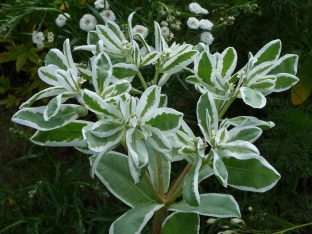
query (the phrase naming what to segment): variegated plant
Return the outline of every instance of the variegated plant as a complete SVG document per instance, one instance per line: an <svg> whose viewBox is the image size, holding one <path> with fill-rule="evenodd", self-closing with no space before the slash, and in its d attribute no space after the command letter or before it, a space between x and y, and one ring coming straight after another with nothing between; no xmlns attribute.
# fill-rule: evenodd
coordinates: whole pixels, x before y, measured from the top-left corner
<svg viewBox="0 0 312 234"><path fill-rule="evenodd" d="M227 48L221 53L210 54L208 46L202 43L195 45L173 43L170 47L161 35L159 24L155 23L154 51L140 34L132 35L132 15L128 19L129 34L125 36L116 23L109 21L88 33L88 45L78 46L76 50L87 50L93 54L89 62L89 69L77 67L72 58L69 39L64 42L63 52L52 48L46 57L45 64L38 72L41 79L51 86L35 95L21 105L21 109L13 116L12 121L37 129L31 139L34 143L45 146L70 146L90 155L91 175L95 174L112 193L131 208L111 225L109 233L140 233L148 221L154 216L153 233L175 234L182 233L199 234L199 215L224 218L231 217L240 217L239 205L231 195L214 193L199 194L198 185L201 181L216 177L224 187L230 186L242 190L256 192L265 192L276 184L280 177L279 173L262 157L253 142L259 138L263 130L273 127L273 123L260 120L251 116L241 116L233 118L222 118L225 112L236 98L241 98L246 104L256 108L263 108L267 102L265 96L273 92L280 92L288 89L299 80L296 76L298 56L288 54L280 57L281 43L278 39L268 43L255 55L250 54L248 63L240 70L236 70L237 56L235 48ZM162 86L169 80L171 75L182 71L190 73L185 81L194 85L201 95L197 103L196 111L198 124L203 136L195 136L191 129L183 119L183 114L167 106L167 96L161 93ZM187 161L185 169L173 182L170 178L172 163ZM146 82L140 70L146 66L154 67L155 75L151 82ZM35 101L48 97L52 98L46 106L32 107ZM119 144L127 151L127 155L113 151ZM138 78L143 86L133 87L133 80ZM146 48L147 53L141 56L139 45ZM77 104L66 104L69 98L74 98ZM88 113L94 117L83 120Z"/></svg>

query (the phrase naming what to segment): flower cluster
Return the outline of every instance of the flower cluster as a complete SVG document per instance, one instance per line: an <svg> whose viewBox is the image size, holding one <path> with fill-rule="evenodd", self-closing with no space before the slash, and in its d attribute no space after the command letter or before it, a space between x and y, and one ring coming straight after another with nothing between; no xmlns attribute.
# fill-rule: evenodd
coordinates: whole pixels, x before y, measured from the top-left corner
<svg viewBox="0 0 312 234"><path fill-rule="evenodd" d="M42 32L33 31L32 36L32 40L34 44L36 44L38 48L44 48L44 44L45 38L47 38L47 42L50 43L52 43L54 40L54 34L51 32L47 32L49 33L45 34Z"/></svg>
<svg viewBox="0 0 312 234"><path fill-rule="evenodd" d="M187 21L187 24L190 29L196 29L211 30L213 26L213 23L207 19L203 19L199 20L195 17L189 17ZM190 3L189 5L189 9L192 13L197 14L208 14L208 10L207 10L203 8L197 3ZM202 33L200 37L200 40L204 43L208 45L212 44L212 43L214 39L211 33L207 31L202 32Z"/></svg>

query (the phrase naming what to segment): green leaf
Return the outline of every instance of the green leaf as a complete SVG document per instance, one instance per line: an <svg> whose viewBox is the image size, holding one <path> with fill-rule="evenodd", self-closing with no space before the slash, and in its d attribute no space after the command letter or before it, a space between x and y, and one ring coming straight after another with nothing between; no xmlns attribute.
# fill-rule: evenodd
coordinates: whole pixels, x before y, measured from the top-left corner
<svg viewBox="0 0 312 234"><path fill-rule="evenodd" d="M198 225L200 224L199 215L197 214L192 213L188 213L174 212L165 219L163 225L162 230L162 234L198 234L200 226Z"/></svg>
<svg viewBox="0 0 312 234"><path fill-rule="evenodd" d="M289 89L296 84L299 80L296 76L290 74L282 73L281 73L276 75L277 81L276 79L274 90L272 91L277 92L281 92Z"/></svg>
<svg viewBox="0 0 312 234"><path fill-rule="evenodd" d="M63 70L57 70L56 73L56 77L58 81L58 86L62 86L68 90L69 91L78 92L80 88L78 82L77 77L71 72L74 72L70 69L65 70L67 71Z"/></svg>
<svg viewBox="0 0 312 234"><path fill-rule="evenodd" d="M122 81L115 82L111 85L105 88L104 93L103 91L102 97L105 99L118 97L119 96L128 93L131 89L131 85L128 81L124 80L120 80Z"/></svg>
<svg viewBox="0 0 312 234"><path fill-rule="evenodd" d="M218 71L222 72L221 73L221 76L224 78L230 78L231 74L234 72L237 62L237 54L234 48L230 47L226 49L225 49L222 53L218 59L218 65L217 63Z"/></svg>
<svg viewBox="0 0 312 234"><path fill-rule="evenodd" d="M66 63L66 65L70 68L74 70L76 70L76 66L74 62L73 61L72 55L71 52L70 44L69 39L66 39L63 44L63 52L65 57Z"/></svg>
<svg viewBox="0 0 312 234"><path fill-rule="evenodd" d="M213 56L206 51L204 51L195 59L194 64L194 72L197 78L201 79L203 82L209 85L213 85L214 83L214 69L216 61L214 56Z"/></svg>
<svg viewBox="0 0 312 234"><path fill-rule="evenodd" d="M108 55L104 53L100 53L94 60L92 64L92 78L93 84L95 88L95 91L101 96L104 91L104 90L109 84L111 80L112 74L112 65L110 59Z"/></svg>
<svg viewBox="0 0 312 234"><path fill-rule="evenodd" d="M46 83L53 86L60 86L60 85L56 76L56 70L59 69L57 66L53 65L47 65L49 66L39 68L38 70L38 74L41 79L42 80Z"/></svg>
<svg viewBox="0 0 312 234"><path fill-rule="evenodd" d="M60 108L57 114L48 121L44 120L43 114L45 107L43 107L25 108L19 111L12 117L12 121L23 125L31 127L36 129L45 131L61 127L73 121L78 118L78 116L76 112L76 108L80 105L67 104L63 104Z"/></svg>
<svg viewBox="0 0 312 234"><path fill-rule="evenodd" d="M254 155L258 155L259 153L259 151L256 146L255 146L251 143L247 141L241 140L236 140L238 141L228 142L223 144L217 147L216 151L220 156L229 156L238 158L242 158L246 156L244 155L249 155L253 154Z"/></svg>
<svg viewBox="0 0 312 234"><path fill-rule="evenodd" d="M38 52L37 49L38 48L32 48L28 50L28 54L27 55L29 60L36 64L38 64L40 60L40 56L36 53Z"/></svg>
<svg viewBox="0 0 312 234"><path fill-rule="evenodd" d="M96 28L96 30L100 39L103 40L104 45L107 47L112 51L117 54L122 54L123 49L121 40L118 37L114 32L113 30L106 26L101 25L97 25Z"/></svg>
<svg viewBox="0 0 312 234"><path fill-rule="evenodd" d="M51 49L46 56L45 61L45 65L47 66L51 64L57 66L59 69L66 70L68 69L66 59L64 55L60 50L56 49Z"/></svg>
<svg viewBox="0 0 312 234"><path fill-rule="evenodd" d="M163 51L162 50L162 45L161 34L161 30L159 24L155 21L154 20L154 24L155 38L155 50L159 52Z"/></svg>
<svg viewBox="0 0 312 234"><path fill-rule="evenodd" d="M221 184L225 187L227 187L228 183L228 173L226 168L222 160L219 156L217 152L213 149L210 150L213 152L213 167L214 173L217 178Z"/></svg>
<svg viewBox="0 0 312 234"><path fill-rule="evenodd" d="M248 105L254 108L263 108L266 104L266 99L264 95L260 92L256 90L246 87L241 87L240 89L240 93L244 102Z"/></svg>
<svg viewBox="0 0 312 234"><path fill-rule="evenodd" d="M55 116L58 112L58 111L61 106L62 102L61 94L59 94L50 101L46 107L43 114L44 114L44 119L47 121L51 118Z"/></svg>
<svg viewBox="0 0 312 234"><path fill-rule="evenodd" d="M194 61L195 56L198 54L198 51L192 50L187 50L189 51L184 51L170 59L162 65L161 71L159 72L164 73L173 74L178 72L182 70L183 68L187 66Z"/></svg>
<svg viewBox="0 0 312 234"><path fill-rule="evenodd" d="M170 132L175 132L180 126L183 115L183 114L173 109L165 107L160 108L156 109L153 114L155 115L147 121L146 120L146 124L158 129L165 134L169 133Z"/></svg>
<svg viewBox="0 0 312 234"><path fill-rule="evenodd" d="M96 31L89 31L87 37L87 44L90 45L96 45L98 42L100 40L98 35Z"/></svg>
<svg viewBox="0 0 312 234"><path fill-rule="evenodd" d="M231 157L227 158L223 158L223 161L226 166L229 175L228 182L229 186L242 190L247 191L260 192L264 192L274 187L277 182L280 178L280 174L266 161L263 157L254 155L250 155L243 158L239 159Z"/></svg>
<svg viewBox="0 0 312 234"><path fill-rule="evenodd" d="M27 53L20 54L17 59L16 62L16 69L17 73L20 71L25 64L28 57L28 53L26 52Z"/></svg>
<svg viewBox="0 0 312 234"><path fill-rule="evenodd" d="M128 211L114 222L111 226L109 232L111 234L124 234L128 233L139 234L142 230L146 224L156 211L160 209L165 205L157 203L154 201L150 201L152 202L148 202L140 204Z"/></svg>
<svg viewBox="0 0 312 234"><path fill-rule="evenodd" d="M146 141L146 146L149 158L149 160L148 169L151 180L157 190L159 191L159 180L157 166L157 154L159 154L161 161L161 177L165 194L168 190L170 182L171 164L164 156L164 155L158 152L147 142Z"/></svg>
<svg viewBox="0 0 312 234"><path fill-rule="evenodd" d="M67 91L67 90L62 87L58 86L60 87L53 87L45 89L41 91L34 95L20 106L20 108L24 108L29 107L37 100L44 98L53 96L58 95Z"/></svg>
<svg viewBox="0 0 312 234"><path fill-rule="evenodd" d="M281 50L281 41L279 40L273 40L265 45L262 49L260 49L254 57L255 59L256 57L257 61L254 65L255 66L264 62L273 62L277 60L280 54Z"/></svg>
<svg viewBox="0 0 312 234"><path fill-rule="evenodd" d="M152 52L151 52L144 56L140 64L140 67L142 67L153 63L157 61L160 56L160 53L158 51L154 51Z"/></svg>
<svg viewBox="0 0 312 234"><path fill-rule="evenodd" d="M276 76L265 76L265 77L258 79L258 81L254 83L249 87L256 90L257 90L261 92L269 92L273 91L274 85L275 87L276 80Z"/></svg>
<svg viewBox="0 0 312 234"><path fill-rule="evenodd" d="M154 200L153 194L144 176L139 183L134 184L129 168L128 163L128 156L120 153L111 151L101 157L95 170L95 174L110 192L120 200L131 207L133 207L141 203L149 202ZM90 159L91 163L97 157L93 155Z"/></svg>
<svg viewBox="0 0 312 234"><path fill-rule="evenodd" d="M194 213L206 216L218 217L223 218L236 217L240 217L240 212L239 207L237 203L234 198L230 195L224 194L208 193L210 194L204 194L200 195L201 206L196 207L190 206L183 200L174 204L170 206L168 210L186 213Z"/></svg>
<svg viewBox="0 0 312 234"><path fill-rule="evenodd" d="M94 123L91 128L91 133L96 136L101 138L108 137L114 134L124 128L122 125L121 121L117 119L118 120L112 119L103 119Z"/></svg>
<svg viewBox="0 0 312 234"><path fill-rule="evenodd" d="M234 126L239 127L249 126L253 126L261 128L262 130L266 130L271 128L275 126L275 125L273 122L269 121L264 121L260 120L255 117L249 116L238 116L240 117L236 117L228 119L227 122Z"/></svg>
<svg viewBox="0 0 312 234"><path fill-rule="evenodd" d="M138 103L137 104L136 108L136 112L138 116L145 120L149 120L154 114L159 105L160 99L160 88L159 88L155 85L153 85L146 89L143 94L142 94Z"/></svg>
<svg viewBox="0 0 312 234"><path fill-rule="evenodd" d="M51 130L45 131L41 131L39 130L35 132L35 133L30 139L33 143L44 146L59 146L57 147L64 146L68 147L71 146L85 146L85 142L83 141L82 128L92 123L87 121L76 120L62 127Z"/></svg>
<svg viewBox="0 0 312 234"><path fill-rule="evenodd" d="M146 126L146 127L152 134L152 136L148 137L147 140L156 150L162 153L168 153L172 148L168 140L164 134L163 133L163 132L156 128L150 127L151 126Z"/></svg>
<svg viewBox="0 0 312 234"><path fill-rule="evenodd" d="M120 41L125 40L125 36L124 35L120 29L119 25L112 21L106 21L106 24L105 24L114 34L115 35L117 36Z"/></svg>
<svg viewBox="0 0 312 234"><path fill-rule="evenodd" d="M192 206L198 207L200 204L200 197L198 189L198 185L199 181L198 182L199 171L201 166L202 160L201 158L197 156L193 163L192 167L191 168L187 174L184 181L183 190L182 192L184 201L189 205Z"/></svg>
<svg viewBox="0 0 312 234"><path fill-rule="evenodd" d="M259 79L264 77L272 67L273 63L271 62L265 62L261 64L260 64L257 66L256 66L248 73L247 78L248 82L247 80L246 86L249 87L253 84L257 82Z"/></svg>

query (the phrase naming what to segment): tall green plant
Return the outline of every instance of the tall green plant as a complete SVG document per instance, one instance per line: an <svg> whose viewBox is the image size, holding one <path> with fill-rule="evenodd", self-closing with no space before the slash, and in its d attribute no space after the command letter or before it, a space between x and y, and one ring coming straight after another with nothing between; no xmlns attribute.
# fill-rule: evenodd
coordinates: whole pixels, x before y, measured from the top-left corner
<svg viewBox="0 0 312 234"><path fill-rule="evenodd" d="M298 56L289 54L279 58L282 44L278 39L268 43L253 56L250 52L248 64L236 72L237 55L234 48L227 48L221 53L210 54L208 45L201 43L197 45L172 43L170 46L162 36L159 25L155 21L155 51L151 50L149 44L139 33L134 35L132 31L132 13L128 19L129 34L125 36L116 23L108 20L105 25L97 25L96 30L88 33L88 45L77 47L76 50L86 50L92 53L88 69L77 67L72 58L69 40L64 41L63 52L57 49L51 49L45 58L45 66L39 69L38 74L43 81L52 86L36 94L21 105L21 109L12 117L12 121L37 129L31 139L34 143L45 146L74 146L77 150L90 154L91 176L96 175L113 194L132 208L111 225L109 233L140 233L149 220L154 216L153 233L181 233L186 225L189 229L187 233L199 233L199 215L223 218L230 217L240 217L239 206L233 197L227 194L209 193L200 194L198 184L202 181L215 176L224 187L230 186L241 190L257 192L265 192L274 186L280 178L279 174L260 154L253 142L259 138L263 130L273 127L274 123L262 121L252 116L240 116L228 119L223 117L232 102L237 98L241 98L248 105L254 108L263 108L267 102L265 96L273 92L280 92L288 89L298 81L296 75ZM201 95L196 106L197 122L203 136L196 136L183 118L183 113L167 106L168 97L162 93L162 88L172 75L181 72L189 72L186 82L193 84ZM171 163L187 163L183 171L172 182L171 177ZM154 77L148 83L140 71L147 66L154 68ZM53 98L46 106L32 107L34 102L45 97ZM123 146L128 154L112 151L119 145ZM145 47L148 54L140 55L140 47ZM132 87L136 79L140 80L142 86ZM91 118L86 118L89 112L98 119L93 122ZM76 99L78 104L66 103L69 99Z"/></svg>

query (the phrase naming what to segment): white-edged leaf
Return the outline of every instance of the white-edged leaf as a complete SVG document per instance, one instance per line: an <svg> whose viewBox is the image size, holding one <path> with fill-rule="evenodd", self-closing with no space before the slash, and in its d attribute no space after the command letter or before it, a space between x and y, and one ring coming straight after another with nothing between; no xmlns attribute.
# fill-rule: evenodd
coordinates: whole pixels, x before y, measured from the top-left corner
<svg viewBox="0 0 312 234"><path fill-rule="evenodd" d="M92 134L96 136L101 138L108 137L123 129L125 127L121 125L121 121L118 119L103 119L98 121L93 124L90 130Z"/></svg>
<svg viewBox="0 0 312 234"><path fill-rule="evenodd" d="M253 84L257 82L260 78L262 78L267 75L268 71L272 68L273 62L265 62L261 64L260 64L252 69L247 75L247 80L246 86L249 87Z"/></svg>
<svg viewBox="0 0 312 234"><path fill-rule="evenodd" d="M158 128L162 133L167 134L175 132L180 127L183 116L183 114L171 108L164 107L156 109L152 114L154 115L145 123L155 128Z"/></svg>
<svg viewBox="0 0 312 234"><path fill-rule="evenodd" d="M96 45L100 39L96 31L89 31L87 37L87 44L90 45Z"/></svg>
<svg viewBox="0 0 312 234"><path fill-rule="evenodd" d="M140 204L128 211L116 220L114 222L110 227L109 232L109 234L123 234L130 233L137 234L141 233L142 230L151 217L152 217L157 210L161 209L164 205L165 204L160 204L154 201L150 201L152 202L148 202Z"/></svg>
<svg viewBox="0 0 312 234"><path fill-rule="evenodd" d="M107 103L98 95L94 92L84 89L82 95L82 99L86 107L93 112L100 115L104 115L105 117L116 118L122 118L120 111L111 103Z"/></svg>
<svg viewBox="0 0 312 234"><path fill-rule="evenodd" d="M47 66L51 64L56 66L60 69L65 70L67 70L68 66L66 59L64 55L60 50L56 49L50 49L46 56L45 61L45 65Z"/></svg>
<svg viewBox="0 0 312 234"><path fill-rule="evenodd" d="M129 82L125 80L121 80L121 81L114 82L113 84L105 88L104 93L103 91L102 96L104 99L116 97L129 92L131 90L131 86L130 82Z"/></svg>
<svg viewBox="0 0 312 234"><path fill-rule="evenodd" d="M160 72L163 73L173 74L178 72L184 69L182 68L187 66L195 60L193 59L197 56L198 52L199 51L192 50L188 50L190 51L186 51L182 52L174 57L170 59L163 64L161 69Z"/></svg>
<svg viewBox="0 0 312 234"><path fill-rule="evenodd" d="M255 146L251 143L247 141L242 140L238 140L236 141L232 141L220 146L216 149L216 151L221 157L221 155L227 157L243 158L246 155L259 155L259 151L256 146Z"/></svg>
<svg viewBox="0 0 312 234"><path fill-rule="evenodd" d="M58 87L51 87L43 90L35 94L29 99L20 106L20 108L23 108L30 107L34 102L43 98L49 97L61 94L62 93L67 92L67 90L60 86L56 86Z"/></svg>
<svg viewBox="0 0 312 234"><path fill-rule="evenodd" d="M61 69L56 70L56 77L58 81L59 85L59 86L63 86L65 88L69 91L76 92L80 89L78 84L77 77L74 77L71 69L69 67L66 71L64 70L59 70Z"/></svg>
<svg viewBox="0 0 312 234"><path fill-rule="evenodd" d="M199 180L198 182L199 171L201 166L202 160L202 158L197 156L193 163L192 167L191 167L186 176L184 182L182 194L184 200L188 205L196 207L200 205L200 197L198 187Z"/></svg>
<svg viewBox="0 0 312 234"><path fill-rule="evenodd" d="M154 51L149 53L143 57L141 62L140 63L140 67L142 67L153 63L157 61L160 56L160 53L158 51Z"/></svg>
<svg viewBox="0 0 312 234"><path fill-rule="evenodd" d="M113 65L113 78L117 80L125 79L126 80L130 82L131 82L134 77L138 71L138 67L134 64L120 63L118 63Z"/></svg>
<svg viewBox="0 0 312 234"><path fill-rule="evenodd" d="M279 57L281 50L281 42L278 38L277 40L274 40L268 43L262 48L258 51L254 57L258 61L253 65L256 66L264 62L272 62L276 61Z"/></svg>
<svg viewBox="0 0 312 234"><path fill-rule="evenodd" d="M63 51L67 65L70 68L75 71L76 69L76 67L72 57L71 50L70 46L69 39L66 39L63 44Z"/></svg>
<svg viewBox="0 0 312 234"><path fill-rule="evenodd" d="M272 67L272 70L267 74L275 75L281 73L286 73L294 75L296 75L297 71L298 63L299 58L298 55L292 54L287 54L283 56L277 61L276 61Z"/></svg>
<svg viewBox="0 0 312 234"><path fill-rule="evenodd" d="M237 62L237 55L236 51L233 47L229 47L223 51L220 55L217 64L217 69L222 77L223 78L230 78L231 74L234 72Z"/></svg>
<svg viewBox="0 0 312 234"><path fill-rule="evenodd" d="M68 104L63 104L56 115L48 121L44 120L43 114L45 107L24 108L15 113L13 117L12 116L12 121L23 125L31 127L36 129L45 131L61 127L73 121L78 118L78 116L76 112L76 108L80 105Z"/></svg>
<svg viewBox="0 0 312 234"><path fill-rule="evenodd" d="M243 127L236 127L232 128L229 132L229 137L228 142L240 140L247 141L251 143L255 142L255 141L261 136L262 132L261 128L253 126L245 126Z"/></svg>
<svg viewBox="0 0 312 234"><path fill-rule="evenodd" d="M158 152L147 142L146 141L146 146L148 154L149 159L148 170L150 177L151 180L157 190L159 191L159 179L160 177L162 180L163 188L165 193L167 192L169 187L170 181L171 166L171 162L167 160L163 154ZM159 177L158 174L158 168L157 159L158 155L160 157L161 165L161 176Z"/></svg>
<svg viewBox="0 0 312 234"><path fill-rule="evenodd" d="M264 95L260 92L256 90L246 87L241 87L240 89L240 93L243 100L247 105L249 105L254 108L263 108L266 104L266 99Z"/></svg>
<svg viewBox="0 0 312 234"><path fill-rule="evenodd" d="M110 192L120 200L129 206L133 207L141 203L152 201L155 199L148 183L144 177L142 179L138 184L134 184L128 165L128 156L125 155L118 152L111 151L101 157L95 169L95 174ZM91 166L97 157L97 155L90 157Z"/></svg>
<svg viewBox="0 0 312 234"><path fill-rule="evenodd" d="M159 88L155 85L153 85L146 89L142 95L141 96L136 108L136 114L142 118L140 119L146 120L150 119L154 114L159 105L160 99L160 88Z"/></svg>
<svg viewBox="0 0 312 234"><path fill-rule="evenodd" d="M128 32L130 40L131 41L133 40L133 36L132 25L132 20L135 13L136 12L132 12L128 17L128 21L127 19L128 23Z"/></svg>
<svg viewBox="0 0 312 234"><path fill-rule="evenodd" d="M57 114L60 107L62 103L62 98L61 94L59 94L50 101L46 107L43 114L45 121L47 121L52 117L53 117Z"/></svg>
<svg viewBox="0 0 312 234"><path fill-rule="evenodd" d="M199 78L201 81L209 85L213 85L214 83L214 71L216 63L216 61L215 57L211 55L208 51L203 51L199 56L195 58L194 63L194 69L195 77Z"/></svg>
<svg viewBox="0 0 312 234"><path fill-rule="evenodd" d="M171 214L164 220L162 230L162 234L199 234L200 222L199 215L194 213L189 213L175 212Z"/></svg>
<svg viewBox="0 0 312 234"><path fill-rule="evenodd" d="M170 151L172 148L168 140L162 132L157 128L152 127L147 125L146 127L152 134L152 136L148 137L147 140L156 150L162 153L166 153Z"/></svg>
<svg viewBox="0 0 312 234"><path fill-rule="evenodd" d="M88 70L90 69L86 69L79 67L78 66L78 70L82 78L92 81L92 71Z"/></svg>
<svg viewBox="0 0 312 234"><path fill-rule="evenodd" d="M240 213L239 206L235 200L232 195L222 194L211 193L207 194L201 194L200 197L201 205L197 207L190 206L183 200L179 202L175 203L170 206L168 210L186 213L195 213L206 216L218 217L221 218L240 217Z"/></svg>
<svg viewBox="0 0 312 234"><path fill-rule="evenodd" d="M106 26L101 25L97 25L96 28L96 30L100 39L102 40L104 45L109 48L110 48L110 50L115 52L117 54L122 54L123 48L121 40L118 37L113 30Z"/></svg>
<svg viewBox="0 0 312 234"><path fill-rule="evenodd" d="M284 73L280 73L276 75L277 80L276 80L274 89L272 90L275 92L281 92L287 90L297 83L300 80L297 77L291 74Z"/></svg>
<svg viewBox="0 0 312 234"><path fill-rule="evenodd" d="M49 65L44 67L40 67L38 70L38 74L41 80L50 85L55 86L60 86L58 80L56 76L56 70L59 69L56 65L52 64Z"/></svg>
<svg viewBox="0 0 312 234"><path fill-rule="evenodd" d="M281 177L279 173L261 156L253 155L248 155L243 158L239 159L235 158L224 158L223 161L227 168L229 176L228 181L229 186L242 190L246 191L259 192L265 192L275 186L275 185Z"/></svg>
<svg viewBox="0 0 312 234"><path fill-rule="evenodd" d="M110 59L108 55L104 53L100 53L94 60L92 64L92 79L95 90L98 94L102 95L102 94L104 90L109 84L111 80L112 74L112 65Z"/></svg>
<svg viewBox="0 0 312 234"><path fill-rule="evenodd" d="M123 33L120 29L119 25L117 24L113 21L107 20L109 21L104 22L107 24L105 24L119 39L121 41L125 40L125 37Z"/></svg>
<svg viewBox="0 0 312 234"><path fill-rule="evenodd" d="M261 128L262 130L266 130L271 128L275 126L275 125L273 122L269 121L264 121L252 116L240 116L232 118L231 118L227 120L227 122L234 126L238 127L251 126L255 126Z"/></svg>
<svg viewBox="0 0 312 234"><path fill-rule="evenodd" d="M29 139L34 143L43 146L55 146L60 147L66 146L64 147L74 146L78 147L79 146L85 146L86 144L83 140L82 129L83 127L91 124L92 122L85 121L79 120L75 120L62 127L58 128L52 130L44 131L37 130L33 136Z"/></svg>
<svg viewBox="0 0 312 234"><path fill-rule="evenodd" d="M154 22L154 26L155 42L155 50L161 53L162 51L162 47L161 30L159 25L155 20Z"/></svg>
<svg viewBox="0 0 312 234"><path fill-rule="evenodd" d="M275 76L269 75L271 76L266 76L262 78L258 79L258 81L254 83L250 86L250 88L255 89L261 92L271 92L273 89L275 85L276 81L276 76Z"/></svg>
<svg viewBox="0 0 312 234"><path fill-rule="evenodd" d="M221 184L225 187L227 187L228 183L228 173L226 168L222 160L219 156L217 152L213 149L211 149L211 151L213 155L213 167L214 173L217 178Z"/></svg>

